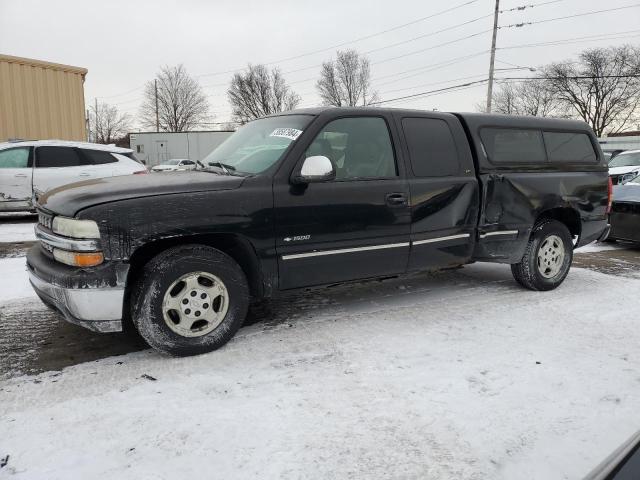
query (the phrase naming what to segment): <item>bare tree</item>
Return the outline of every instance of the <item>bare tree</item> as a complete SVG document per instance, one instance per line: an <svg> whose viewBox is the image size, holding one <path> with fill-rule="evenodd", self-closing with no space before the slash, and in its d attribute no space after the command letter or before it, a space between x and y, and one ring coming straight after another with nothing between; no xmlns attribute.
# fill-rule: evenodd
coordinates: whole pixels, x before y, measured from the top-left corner
<svg viewBox="0 0 640 480"><path fill-rule="evenodd" d="M274 68L270 71L263 65L253 65L249 64L245 72L234 74L227 95L232 108L232 113L235 120L241 124L257 118L287 110L294 109L300 101L300 97L287 85L279 69Z"/></svg>
<svg viewBox="0 0 640 480"><path fill-rule="evenodd" d="M97 106L93 105L89 108L89 123L91 131L90 136L95 143L110 144L126 135L131 127L131 118L128 114L119 112L117 107L104 103L99 103Z"/></svg>
<svg viewBox="0 0 640 480"><path fill-rule="evenodd" d="M640 105L640 49L630 46L590 49L581 53L578 62L567 62L551 64L546 70L546 76L555 96L592 127L597 136L602 136L605 132L616 133L624 129Z"/></svg>
<svg viewBox="0 0 640 480"><path fill-rule="evenodd" d="M155 82L157 82L157 107L159 131L179 132L191 130L209 118L209 105L206 97L199 83L188 75L183 65L162 67L155 80L146 83L144 93L144 99L140 109L141 123L146 127L156 129L156 97Z"/></svg>
<svg viewBox="0 0 640 480"><path fill-rule="evenodd" d="M563 106L556 96L548 81L543 78L537 78L533 79L514 83L510 82L501 83L497 91L494 92L493 99L493 111L497 113L517 115L526 115L547 117L548 116L556 116L562 114Z"/></svg>
<svg viewBox="0 0 640 480"><path fill-rule="evenodd" d="M377 92L371 90L370 71L369 59L359 55L355 50L337 51L336 60L323 63L316 87L324 105L347 106L368 105L377 100Z"/></svg>

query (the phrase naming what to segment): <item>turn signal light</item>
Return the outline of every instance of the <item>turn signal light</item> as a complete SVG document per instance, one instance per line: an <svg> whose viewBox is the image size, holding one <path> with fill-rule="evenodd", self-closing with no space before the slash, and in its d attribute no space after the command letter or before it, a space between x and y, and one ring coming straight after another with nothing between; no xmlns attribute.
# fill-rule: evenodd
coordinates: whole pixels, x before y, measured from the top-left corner
<svg viewBox="0 0 640 480"><path fill-rule="evenodd" d="M53 255L56 260L67 265L81 267L92 267L101 264L104 260L103 252L73 252L57 249L53 249Z"/></svg>

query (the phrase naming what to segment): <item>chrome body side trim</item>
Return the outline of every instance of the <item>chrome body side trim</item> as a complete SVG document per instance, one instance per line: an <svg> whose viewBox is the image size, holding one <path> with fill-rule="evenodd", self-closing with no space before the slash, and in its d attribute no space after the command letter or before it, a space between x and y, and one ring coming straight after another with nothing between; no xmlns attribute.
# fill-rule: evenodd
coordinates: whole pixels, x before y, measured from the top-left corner
<svg viewBox="0 0 640 480"><path fill-rule="evenodd" d="M71 239L73 238L64 237L50 233L44 229L41 225L37 224L35 227L35 234L37 239L55 248L59 248L64 250L82 252L91 252L98 251L100 248L99 242L95 239L89 240Z"/></svg>
<svg viewBox="0 0 640 480"><path fill-rule="evenodd" d="M459 234L453 235L422 240L412 241L412 245L419 245L440 242L463 238L470 238L469 232L464 234Z"/></svg>
<svg viewBox="0 0 640 480"><path fill-rule="evenodd" d="M517 230L500 230L502 231L497 231L485 233L480 234L480 239L493 236L512 235L516 235L520 232Z"/></svg>
<svg viewBox="0 0 640 480"><path fill-rule="evenodd" d="M409 246L411 242L403 242L401 243L375 245L363 247L358 247L341 249L318 251L314 251L305 253L285 255L281 256L283 260L287 260L304 258L340 254L351 253L383 249L405 247Z"/></svg>

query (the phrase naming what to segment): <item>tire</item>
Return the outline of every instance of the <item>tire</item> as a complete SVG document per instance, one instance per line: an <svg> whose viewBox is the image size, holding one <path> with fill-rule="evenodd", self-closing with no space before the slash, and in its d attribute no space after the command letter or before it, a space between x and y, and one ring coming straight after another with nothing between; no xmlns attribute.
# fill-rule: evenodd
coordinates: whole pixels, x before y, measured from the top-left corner
<svg viewBox="0 0 640 480"><path fill-rule="evenodd" d="M217 249L202 245L187 245L172 248L163 252L148 262L132 289L131 302L131 314L134 325L145 341L154 349L176 356L187 356L205 353L219 348L228 342L242 325L246 317L249 303L249 292L247 280L240 266L230 257Z"/></svg>
<svg viewBox="0 0 640 480"><path fill-rule="evenodd" d="M521 261L510 266L513 276L518 283L526 288L537 291L545 291L555 289L564 281L570 269L573 256L573 246L571 234L565 225L555 220L545 219L538 222L534 227Z"/></svg>

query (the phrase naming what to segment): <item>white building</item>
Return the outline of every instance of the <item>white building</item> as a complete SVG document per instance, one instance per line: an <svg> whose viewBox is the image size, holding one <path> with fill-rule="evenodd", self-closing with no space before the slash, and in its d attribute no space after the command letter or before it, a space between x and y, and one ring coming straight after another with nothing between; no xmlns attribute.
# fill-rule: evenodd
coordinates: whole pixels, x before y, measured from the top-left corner
<svg viewBox="0 0 640 480"><path fill-rule="evenodd" d="M640 150L640 135L618 135L614 136L611 136L599 138L600 147L603 151L626 150Z"/></svg>
<svg viewBox="0 0 640 480"><path fill-rule="evenodd" d="M201 160L231 135L233 131L192 131L175 133L165 132L139 132L130 134L130 147L135 153L136 157L150 167L160 164L169 159L189 159L194 161Z"/></svg>

